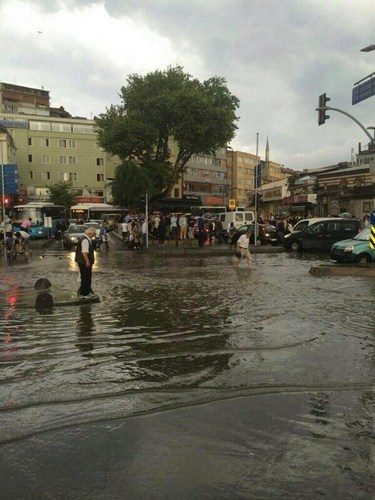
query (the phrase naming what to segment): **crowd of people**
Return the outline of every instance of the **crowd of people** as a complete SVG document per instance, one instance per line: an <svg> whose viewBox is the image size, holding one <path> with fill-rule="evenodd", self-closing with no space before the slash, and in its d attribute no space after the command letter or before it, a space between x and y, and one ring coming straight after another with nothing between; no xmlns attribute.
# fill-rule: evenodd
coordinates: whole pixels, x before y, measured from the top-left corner
<svg viewBox="0 0 375 500"><path fill-rule="evenodd" d="M24 254L27 258L30 254L30 241L29 228L31 225L31 219L26 219L22 221L19 231L13 231L13 220L9 217L5 223L5 235L3 232L3 242L5 254L8 261L15 259L18 254Z"/></svg>

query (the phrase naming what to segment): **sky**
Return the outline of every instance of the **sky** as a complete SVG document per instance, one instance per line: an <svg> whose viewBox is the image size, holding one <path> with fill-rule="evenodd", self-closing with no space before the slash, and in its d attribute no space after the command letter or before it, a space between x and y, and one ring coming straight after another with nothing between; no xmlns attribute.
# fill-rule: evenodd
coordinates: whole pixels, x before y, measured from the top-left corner
<svg viewBox="0 0 375 500"><path fill-rule="evenodd" d="M119 93L128 76L135 73L140 75L178 65L202 82L216 75L225 78L230 92L240 99L238 130L230 145L236 150L256 153L258 136L258 153L264 160L267 137L270 145L270 160L296 170L322 167L351 160L353 152L358 153L358 142L365 148L370 140L365 133L353 120L339 112L330 111L330 119L318 127L318 97L325 92L331 99L329 105L352 115L366 127L375 126L375 96L352 106L353 85L375 71L375 52L361 52L362 48L375 43L375 0L39 0L0 0L0 81L49 90L53 107L62 106L74 116L93 117L104 112L112 104L120 104Z"/></svg>

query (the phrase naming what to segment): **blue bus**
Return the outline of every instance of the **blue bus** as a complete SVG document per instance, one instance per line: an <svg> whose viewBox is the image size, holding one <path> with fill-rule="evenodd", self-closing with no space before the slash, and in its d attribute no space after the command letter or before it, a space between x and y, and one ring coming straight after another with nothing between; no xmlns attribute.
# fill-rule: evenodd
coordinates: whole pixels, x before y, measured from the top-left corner
<svg viewBox="0 0 375 500"><path fill-rule="evenodd" d="M66 221L66 210L64 206L58 205L48 202L32 202L27 204L15 206L13 210L13 231L19 231L23 220L31 218L31 225L29 229L29 234L32 239L41 238L47 238L55 235L56 231L56 223ZM44 219L47 217L51 217L52 221L52 228L44 227Z"/></svg>

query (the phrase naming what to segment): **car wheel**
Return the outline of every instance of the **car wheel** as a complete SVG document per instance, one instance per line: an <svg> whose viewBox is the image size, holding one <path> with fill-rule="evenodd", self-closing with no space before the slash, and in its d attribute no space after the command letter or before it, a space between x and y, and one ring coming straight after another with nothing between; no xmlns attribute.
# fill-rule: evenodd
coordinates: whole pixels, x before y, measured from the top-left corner
<svg viewBox="0 0 375 500"><path fill-rule="evenodd" d="M371 258L369 254L363 253L357 256L356 262L360 264L367 264L371 263Z"/></svg>
<svg viewBox="0 0 375 500"><path fill-rule="evenodd" d="M295 241L291 243L290 247L292 251L300 251L302 248L302 246L300 242L299 241Z"/></svg>

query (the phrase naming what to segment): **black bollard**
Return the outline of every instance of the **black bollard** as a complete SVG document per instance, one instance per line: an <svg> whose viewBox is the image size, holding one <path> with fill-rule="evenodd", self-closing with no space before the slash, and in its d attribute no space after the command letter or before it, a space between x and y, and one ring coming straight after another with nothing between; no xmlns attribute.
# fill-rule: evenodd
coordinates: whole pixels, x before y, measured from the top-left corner
<svg viewBox="0 0 375 500"><path fill-rule="evenodd" d="M42 292L36 297L35 306L35 307L38 311L52 309L53 307L53 299L51 294L46 292Z"/></svg>
<svg viewBox="0 0 375 500"><path fill-rule="evenodd" d="M47 290L51 288L51 282L46 278L41 278L37 280L34 285L34 289L39 291L43 290Z"/></svg>

